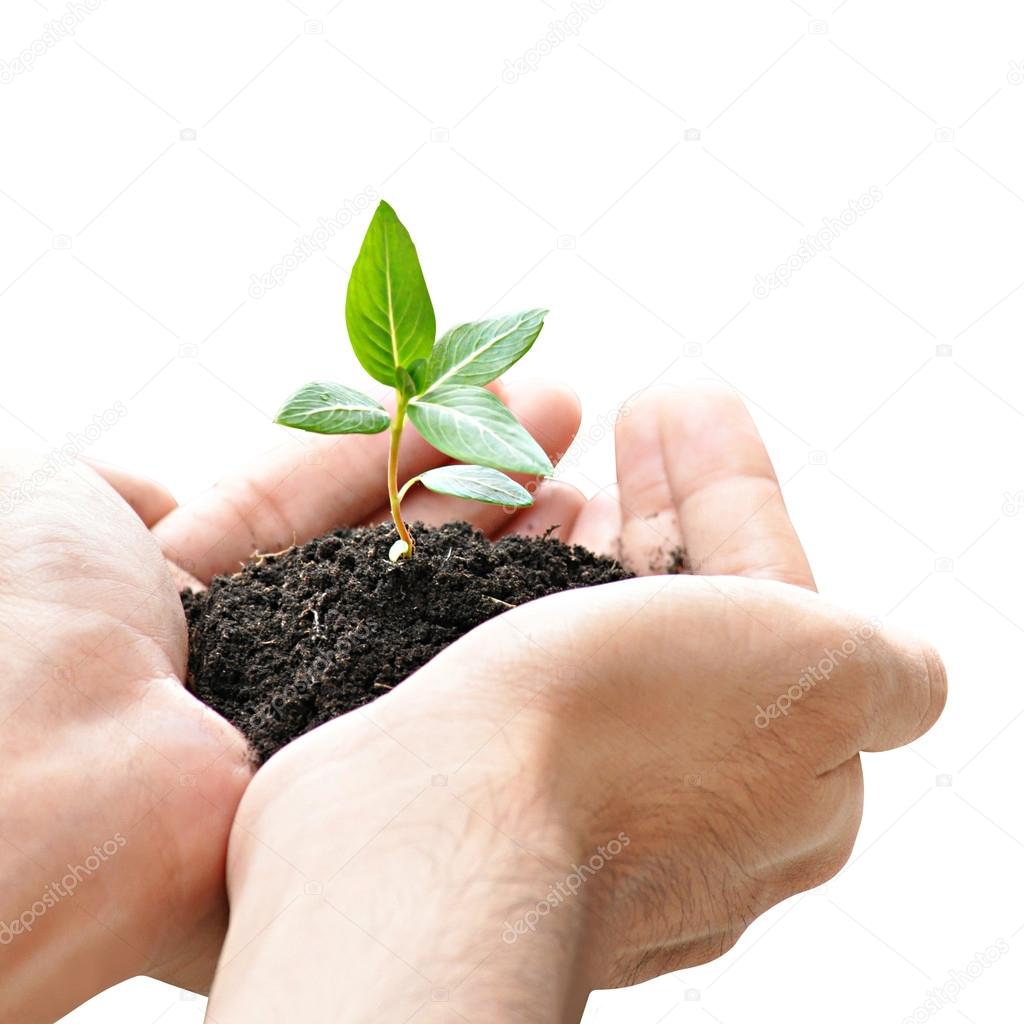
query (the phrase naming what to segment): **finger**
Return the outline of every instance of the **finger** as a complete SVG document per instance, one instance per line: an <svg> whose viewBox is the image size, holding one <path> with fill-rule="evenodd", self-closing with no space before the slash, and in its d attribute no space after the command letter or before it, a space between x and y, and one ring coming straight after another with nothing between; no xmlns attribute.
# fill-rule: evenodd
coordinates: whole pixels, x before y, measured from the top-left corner
<svg viewBox="0 0 1024 1024"><path fill-rule="evenodd" d="M774 670L758 677L754 722L759 734L777 739L783 746L814 751L820 775L832 770L859 753L891 750L915 741L934 725L946 704L947 680L942 660L931 645L903 632L883 628L879 619L859 617L823 602L817 596L789 586L768 593L769 603L731 587L741 580L718 577L711 581L736 608L744 608L756 632L762 634L755 647L766 657L774 645Z"/></svg>
<svg viewBox="0 0 1024 1024"><path fill-rule="evenodd" d="M734 752L782 749L788 762L803 763L822 775L862 752L883 751L911 743L932 727L945 707L947 681L941 658L927 642L882 627L882 622L837 607L806 588L735 576L708 577L695 575L666 580L638 579L591 591L558 596L575 606L587 628L577 627L585 641L586 631L614 633L614 641L601 648L610 665L633 666L623 652L645 651L645 673L652 678L673 678L683 663L691 679L721 679L720 687L679 690L693 714L723 714L733 701L731 716L739 730ZM555 615L561 629L568 629L569 614ZM655 735L659 720L651 719L643 726Z"/></svg>
<svg viewBox="0 0 1024 1024"><path fill-rule="evenodd" d="M161 485L147 478L141 477L119 468L90 458L82 457L81 461L102 478L135 513L146 527L151 527L177 507L177 503L171 494ZM201 584L188 573L189 566L181 566L170 559L165 559L166 565L177 590L201 589Z"/></svg>
<svg viewBox="0 0 1024 1024"><path fill-rule="evenodd" d="M512 517L507 525L500 530L496 539L512 535L533 536L550 536L563 541L570 540L578 516L586 504L586 499L578 489L569 484L559 481L550 480L542 483L536 492L534 505Z"/></svg>
<svg viewBox="0 0 1024 1024"><path fill-rule="evenodd" d="M877 713L872 715L860 740L860 750L870 752L890 750L911 743L929 731L941 715L947 698L948 686L945 668L940 656L932 646L910 635L888 632L880 636L879 647L872 659L876 666L873 693Z"/></svg>
<svg viewBox="0 0 1024 1024"><path fill-rule="evenodd" d="M92 618L120 623L138 637L151 637L167 658L166 668L179 676L184 669L184 638L180 626L181 604L168 576L158 548L145 525L114 485L98 468L84 460L73 460L53 471L43 451L12 449L0 452L0 495L15 495L6 512L3 569L0 581L15 597L23 591L24 597L77 611L75 621ZM96 658L119 642L113 627L90 648ZM51 660L43 646L33 640L31 648ZM125 608L124 594L136 593L137 599ZM134 479L127 473L119 474L122 482ZM46 487L34 482L43 474Z"/></svg>
<svg viewBox="0 0 1024 1024"><path fill-rule="evenodd" d="M635 417L657 419L667 480L689 563L695 571L707 575L738 575L778 580L813 589L814 582L810 567L785 506L779 485L765 446L742 400L732 391L719 385L702 384L667 392L652 393L636 410Z"/></svg>
<svg viewBox="0 0 1024 1024"><path fill-rule="evenodd" d="M581 414L579 399L571 389L561 385L532 382L505 385L503 399L511 411L534 437L555 465L572 443L580 424ZM509 514L503 507L471 502L432 493L421 487L416 487L402 504L402 513L407 522L422 522L432 526L461 519L490 535L509 526ZM527 486L537 486L539 478L512 473L513 478ZM371 518L372 522L386 522L390 515L386 508L379 508ZM414 474L403 467L403 480ZM450 462L442 456L437 456L438 462Z"/></svg>
<svg viewBox="0 0 1024 1024"><path fill-rule="evenodd" d="M206 492L170 513L153 528L168 558L180 565L188 565L193 575L207 584L214 575L235 572L255 551L279 551L336 527L360 521L386 492L386 465L388 454L388 434L327 436L283 429L280 446L240 471L229 475ZM427 450L410 437L407 442L408 459L425 462Z"/></svg>
<svg viewBox="0 0 1024 1024"><path fill-rule="evenodd" d="M211 490L165 517L153 528L168 557L179 564L192 565L191 572L205 583L219 573L234 572L256 551L278 551L338 527L363 522L386 501L386 469L389 441L388 434L330 437L286 430L280 447L250 467L223 480ZM405 480L446 460L411 428L404 434L399 474ZM539 435L565 433L551 425L544 401L552 398L552 389L538 384L530 401L531 424ZM552 400L553 411L559 413L559 402Z"/></svg>
<svg viewBox="0 0 1024 1024"><path fill-rule="evenodd" d="M663 458L659 420L655 411L662 388L649 391L623 408L616 425L616 458L619 487L621 530L621 557L626 567L641 575L665 573L668 566L682 555L682 537Z"/></svg>
<svg viewBox="0 0 1024 1024"><path fill-rule="evenodd" d="M180 593L187 590L198 592L205 590L205 585L190 573L187 566L181 566L169 558L165 558L166 565L176 589Z"/></svg>
<svg viewBox="0 0 1024 1024"><path fill-rule="evenodd" d="M581 545L596 553L607 557L618 558L620 554L620 538L622 530L618 488L613 485L591 498L581 510L575 522L570 539L571 543Z"/></svg>
<svg viewBox="0 0 1024 1024"><path fill-rule="evenodd" d="M151 527L177 507L177 503L173 497L166 489L156 482L103 462L88 458L81 459L108 483L133 510L147 527Z"/></svg>

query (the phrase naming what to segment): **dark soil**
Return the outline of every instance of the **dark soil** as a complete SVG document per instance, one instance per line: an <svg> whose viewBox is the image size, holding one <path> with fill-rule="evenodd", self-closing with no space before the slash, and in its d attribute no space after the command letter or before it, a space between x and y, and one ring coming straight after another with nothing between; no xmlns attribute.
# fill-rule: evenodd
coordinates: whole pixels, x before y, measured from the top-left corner
<svg viewBox="0 0 1024 1024"><path fill-rule="evenodd" d="M382 696L465 633L507 609L556 592L626 579L632 575L618 563L549 538L510 537L493 543L463 522L436 528L415 526L416 557L393 566L386 557L394 538L390 525L339 530L282 553L258 558L233 576L216 578L206 592L182 594L189 628L189 689L233 723L248 737L256 760L261 763L286 744L314 727Z"/></svg>

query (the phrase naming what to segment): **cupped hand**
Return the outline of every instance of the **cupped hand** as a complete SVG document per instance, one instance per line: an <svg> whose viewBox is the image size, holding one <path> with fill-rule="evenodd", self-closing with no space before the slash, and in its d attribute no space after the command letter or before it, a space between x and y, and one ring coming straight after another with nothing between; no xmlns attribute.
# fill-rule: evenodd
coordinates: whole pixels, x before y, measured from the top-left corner
<svg viewBox="0 0 1024 1024"><path fill-rule="evenodd" d="M235 569L255 552L280 549L332 528L373 520L387 504L378 437L310 438L286 432L276 452L181 508L160 486L104 464L70 466L56 474L43 454L8 453L0 459L0 495L5 496L0 564L0 631L7 670L0 684L0 740L7 755L0 795L0 960L4 977L0 1017L21 1024L50 1021L105 987L142 972L200 991L208 987L227 923L224 866L229 828L252 771L243 736L185 691L186 634L178 590L182 583ZM505 389L504 397L556 458L570 444L580 419L576 398L564 388L542 385L529 390ZM406 473L413 474L441 459L412 435L403 449ZM556 515L561 504L581 505L577 492L557 485L540 489L541 500ZM423 496L413 506L415 517L434 521L452 518L455 510ZM475 523L493 535L517 523L500 510L479 510Z"/></svg>
<svg viewBox="0 0 1024 1024"><path fill-rule="evenodd" d="M717 388L655 391L634 403L618 428L621 503L592 502L576 516L568 537L619 551L641 571L675 547L685 548L690 575L657 576L560 594L509 612L476 629L378 702L312 732L267 762L242 800L232 837L229 870L232 921L211 999L211 1013L220 1023L274 1021L288 1006L304 1020L369 1019L577 1021L590 990L635 982L718 956L771 904L828 879L846 861L858 828L863 797L860 754L908 743L932 726L945 702L945 672L932 649L819 599L761 441L739 400Z"/></svg>
<svg viewBox="0 0 1024 1024"><path fill-rule="evenodd" d="M53 474L35 453L6 454L0 463L0 492L13 495L0 522L0 643L5 667L0 683L0 742L5 754L0 790L0 1003L2 1020L28 1024L52 1021L103 988L141 972L199 985L207 979L225 927L227 907L223 892L223 861L228 828L250 772L244 740L223 720L193 699L184 689L185 629L181 604L158 548L142 521L96 473L81 465Z"/></svg>

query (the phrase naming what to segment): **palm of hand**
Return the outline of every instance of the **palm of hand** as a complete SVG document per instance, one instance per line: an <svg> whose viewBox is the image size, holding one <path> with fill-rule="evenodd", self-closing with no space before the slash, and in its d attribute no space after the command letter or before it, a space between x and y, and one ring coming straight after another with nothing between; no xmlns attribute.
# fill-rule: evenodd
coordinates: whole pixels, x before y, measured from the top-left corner
<svg viewBox="0 0 1024 1024"><path fill-rule="evenodd" d="M0 785L0 806L5 807L1 874L17 884L5 887L1 917L18 931L2 948L8 998L31 1000L31 1020L51 1020L101 987L137 973L149 973L201 985L225 922L220 861L233 813L249 776L243 739L189 696L182 686L187 641L180 602L156 544L133 513L99 477L81 466L50 480L6 518L9 537L0 584L7 670L0 681L3 714L0 741L9 758ZM72 953L60 985L39 985L38 957L57 938ZM7 459L3 471L8 484L23 480L39 466L34 456ZM76 869L73 886L60 885Z"/></svg>

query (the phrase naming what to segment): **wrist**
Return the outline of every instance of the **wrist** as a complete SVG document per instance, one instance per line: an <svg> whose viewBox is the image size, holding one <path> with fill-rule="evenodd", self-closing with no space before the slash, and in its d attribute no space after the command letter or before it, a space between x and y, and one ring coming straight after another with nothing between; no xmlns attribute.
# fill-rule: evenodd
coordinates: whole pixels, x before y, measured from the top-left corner
<svg viewBox="0 0 1024 1024"><path fill-rule="evenodd" d="M578 1020L590 990L588 860L593 856L570 814L557 797L558 784L524 767L521 759L497 748L460 770L458 744L453 742L450 761L428 763L358 713L324 728L275 758L246 795L232 838L228 868L231 926L211 999L211 1013L224 1022L276 1020L275 992L305 1021L328 1020L343 1008L346 1020L404 1019L424 1006L422 1020L493 1016L509 1018L529 1007L529 1020ZM419 718L422 729L444 729Z"/></svg>

